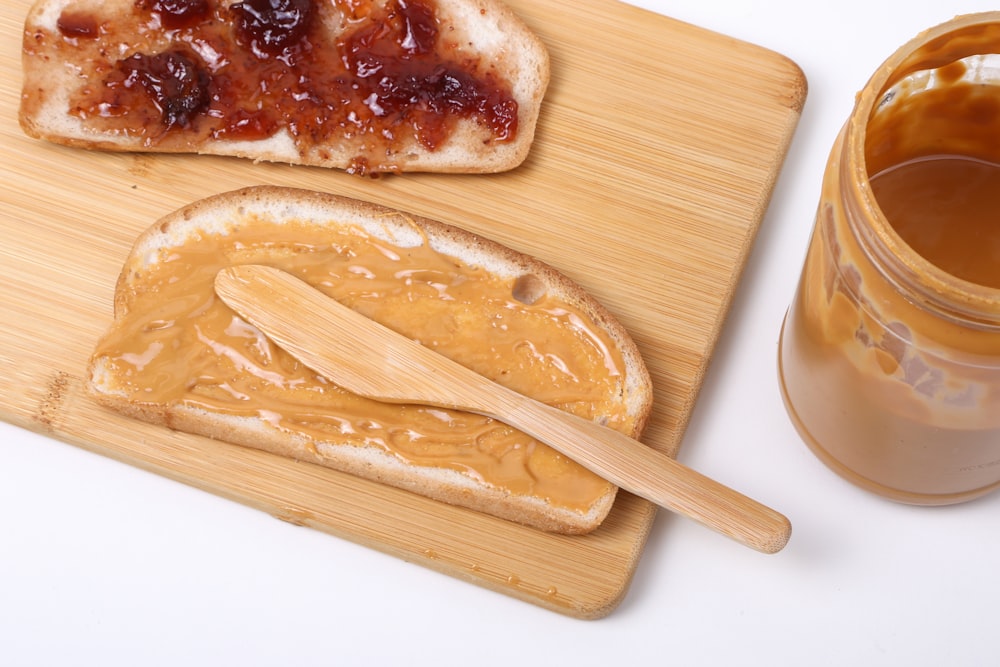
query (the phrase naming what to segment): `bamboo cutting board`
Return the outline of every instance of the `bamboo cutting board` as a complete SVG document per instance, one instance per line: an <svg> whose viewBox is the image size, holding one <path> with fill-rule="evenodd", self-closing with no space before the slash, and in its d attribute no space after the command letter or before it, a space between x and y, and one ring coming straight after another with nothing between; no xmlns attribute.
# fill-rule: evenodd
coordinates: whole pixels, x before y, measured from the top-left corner
<svg viewBox="0 0 1000 667"><path fill-rule="evenodd" d="M621 319L640 346L656 385L655 408L644 442L675 456L718 335L804 102L806 85L800 69L779 54L610 0L510 0L511 5L548 45L554 68L533 152L521 169L491 176L417 175L368 180L324 170L208 157L95 153L28 140L17 127L21 31L29 0L0 0L0 185L4 203L0 218L0 418L260 509L286 521L313 527L568 615L596 619L614 610L629 586L655 512L651 505L623 492L603 527L582 538L550 535L291 460L126 420L96 407L83 392L82 379L92 347L111 319L114 282L133 239L157 218L196 199L225 190L265 183L311 188L359 197L464 227L547 261L588 289Z"/></svg>

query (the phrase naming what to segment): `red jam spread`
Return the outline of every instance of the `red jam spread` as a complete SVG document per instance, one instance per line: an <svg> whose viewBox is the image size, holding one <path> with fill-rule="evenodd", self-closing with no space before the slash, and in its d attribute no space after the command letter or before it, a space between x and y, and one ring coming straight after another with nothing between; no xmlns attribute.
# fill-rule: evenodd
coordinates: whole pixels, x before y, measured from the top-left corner
<svg viewBox="0 0 1000 667"><path fill-rule="evenodd" d="M314 20L314 6L312 0L247 0L230 6L234 22L234 32L239 44L245 48L249 48L258 58L265 59L273 57L296 60L303 55L308 56L308 36Z"/></svg>
<svg viewBox="0 0 1000 667"><path fill-rule="evenodd" d="M206 111L210 102L207 86L210 76L195 60L182 50L161 52L155 55L135 54L119 62L120 71L126 76L120 84L128 88L139 88L149 97L161 112L163 124L169 129L176 126L189 127L195 116Z"/></svg>
<svg viewBox="0 0 1000 667"><path fill-rule="evenodd" d="M209 5L208 0L137 0L136 6L151 11L157 15L163 27L169 29L175 29L189 27L207 18L209 14Z"/></svg>
<svg viewBox="0 0 1000 667"><path fill-rule="evenodd" d="M97 38L99 31L99 27L96 19L92 15L64 10L59 17L57 21L57 26L59 30L66 38L71 39L83 38L88 39Z"/></svg>
<svg viewBox="0 0 1000 667"><path fill-rule="evenodd" d="M259 140L287 131L302 154L326 145L349 145L356 155L353 172L393 170L392 156L416 147L433 152L449 139L459 119L470 119L489 131L490 141L503 142L516 138L518 108L507 82L479 57L464 50L442 26L434 0L389 0L380 6L364 0L245 0L231 4L217 0L136 0L130 14L105 18L65 10L57 23L66 48L89 48L93 71L82 75L86 81L72 96L71 112L97 128L139 138L146 145L165 150L195 150L207 140Z"/></svg>

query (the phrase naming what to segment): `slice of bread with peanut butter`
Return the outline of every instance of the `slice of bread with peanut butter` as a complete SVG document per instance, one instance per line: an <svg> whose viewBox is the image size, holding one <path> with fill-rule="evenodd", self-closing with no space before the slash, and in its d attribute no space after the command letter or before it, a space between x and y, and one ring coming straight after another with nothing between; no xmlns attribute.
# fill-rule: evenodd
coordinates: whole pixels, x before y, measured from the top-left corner
<svg viewBox="0 0 1000 667"><path fill-rule="evenodd" d="M634 342L616 319L574 282L538 260L461 229L358 200L295 189L263 186L213 196L166 216L140 235L126 260L115 290L113 323L97 345L90 364L89 389L101 404L131 417L321 465L549 531L585 534L599 525L612 506L616 488L523 433L486 417L429 407L379 403L350 394L309 370L226 307L213 291L217 271L234 264L266 264L287 270L361 313L516 391L638 437L652 408L651 380Z"/></svg>
<svg viewBox="0 0 1000 667"><path fill-rule="evenodd" d="M540 39L500 0L239 0L38 0L26 17L23 39L23 85L19 120L27 135L77 147L118 151L201 153L344 169L358 174L411 171L483 173L507 170L519 165L529 152L550 74L549 55Z"/></svg>

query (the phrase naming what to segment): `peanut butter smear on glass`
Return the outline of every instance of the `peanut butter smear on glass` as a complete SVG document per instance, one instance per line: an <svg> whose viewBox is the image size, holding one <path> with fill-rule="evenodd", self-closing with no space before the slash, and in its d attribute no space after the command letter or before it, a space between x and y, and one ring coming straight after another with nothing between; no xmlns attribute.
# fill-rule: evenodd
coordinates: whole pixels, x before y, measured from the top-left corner
<svg viewBox="0 0 1000 667"><path fill-rule="evenodd" d="M813 234L798 290L784 323L779 358L781 384L789 414L809 447L830 467L859 486L902 502L932 505L966 501L1000 487L1000 68L1000 12L958 18L921 34L890 57L866 85L830 154Z"/></svg>

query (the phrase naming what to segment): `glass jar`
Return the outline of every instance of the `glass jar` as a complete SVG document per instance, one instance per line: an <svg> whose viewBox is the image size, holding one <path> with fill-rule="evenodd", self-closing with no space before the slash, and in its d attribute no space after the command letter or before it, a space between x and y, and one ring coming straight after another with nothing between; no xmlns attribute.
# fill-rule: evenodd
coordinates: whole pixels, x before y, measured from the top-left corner
<svg viewBox="0 0 1000 667"><path fill-rule="evenodd" d="M780 384L788 413L805 442L829 467L857 485L895 500L926 506L962 502L1000 488L1000 185L985 186L953 167L964 164L980 176L1000 178L1000 55L1000 21L1000 11L960 17L925 32L896 51L876 72L858 96L854 110L835 142L826 167L817 217L797 292L783 324L778 359ZM911 217L932 225L911 237ZM980 187L975 201L960 189ZM979 214L979 229L969 226Z"/></svg>

